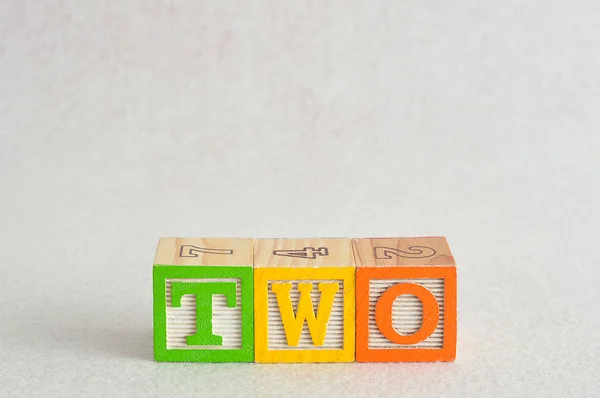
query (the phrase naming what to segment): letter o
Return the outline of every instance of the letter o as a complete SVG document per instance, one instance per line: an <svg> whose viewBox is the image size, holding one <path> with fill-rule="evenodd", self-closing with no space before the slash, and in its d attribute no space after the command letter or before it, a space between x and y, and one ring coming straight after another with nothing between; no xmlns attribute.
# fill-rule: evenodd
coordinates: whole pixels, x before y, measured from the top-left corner
<svg viewBox="0 0 600 398"><path fill-rule="evenodd" d="M376 305L376 322L379 329L384 336L393 343L407 345L411 345L416 344L428 338L436 330L439 320L439 305L434 295L426 288L420 285L412 283L403 283L388 288L381 296ZM404 294L411 294L419 298L422 303L423 309L423 319L421 327L417 332L407 335L403 335L399 333L394 329L392 321L392 307L395 299Z"/></svg>

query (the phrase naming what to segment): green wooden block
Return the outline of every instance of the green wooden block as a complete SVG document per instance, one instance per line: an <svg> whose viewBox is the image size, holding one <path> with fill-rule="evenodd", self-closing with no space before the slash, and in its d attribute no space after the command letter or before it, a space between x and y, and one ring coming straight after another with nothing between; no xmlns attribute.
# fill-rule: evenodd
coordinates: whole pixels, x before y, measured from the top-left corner
<svg viewBox="0 0 600 398"><path fill-rule="evenodd" d="M159 243L153 269L154 319L154 355L156 361L165 362L254 362L253 252L253 239L194 239L162 238Z"/></svg>

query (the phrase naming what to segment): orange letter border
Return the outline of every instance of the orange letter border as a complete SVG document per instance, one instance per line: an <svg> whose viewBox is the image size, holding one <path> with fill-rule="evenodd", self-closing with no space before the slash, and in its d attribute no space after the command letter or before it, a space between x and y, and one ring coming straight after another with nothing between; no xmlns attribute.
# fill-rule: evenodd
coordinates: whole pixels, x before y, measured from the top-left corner
<svg viewBox="0 0 600 398"><path fill-rule="evenodd" d="M455 359L456 353L457 324L456 273L456 267L361 267L356 270L356 362L420 362L451 361ZM425 278L444 278L444 337L442 349L419 348L375 349L369 348L369 285L371 279L406 279L409 284L411 279L422 279Z"/></svg>
<svg viewBox="0 0 600 398"><path fill-rule="evenodd" d="M266 268L254 268L255 320L255 362L260 363L345 362L355 362L355 267L329 267L307 268ZM343 349L323 349L319 348L311 349L269 350L268 345L268 281L294 281L297 280L343 280L343 314L344 318L343 329Z"/></svg>

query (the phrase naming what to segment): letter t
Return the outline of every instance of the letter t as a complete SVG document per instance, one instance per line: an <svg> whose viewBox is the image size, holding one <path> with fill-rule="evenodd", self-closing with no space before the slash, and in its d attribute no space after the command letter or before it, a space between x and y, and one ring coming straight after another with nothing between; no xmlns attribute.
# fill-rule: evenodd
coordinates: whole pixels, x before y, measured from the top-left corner
<svg viewBox="0 0 600 398"><path fill-rule="evenodd" d="M222 336L214 335L212 331L212 295L221 294L225 296L227 300L227 305L230 309L236 307L236 282L172 282L171 287L172 291L172 308L181 307L181 300L183 295L190 294L195 295L196 301L196 333L186 337L186 343L193 346L202 345L210 345L217 346L222 345Z"/></svg>

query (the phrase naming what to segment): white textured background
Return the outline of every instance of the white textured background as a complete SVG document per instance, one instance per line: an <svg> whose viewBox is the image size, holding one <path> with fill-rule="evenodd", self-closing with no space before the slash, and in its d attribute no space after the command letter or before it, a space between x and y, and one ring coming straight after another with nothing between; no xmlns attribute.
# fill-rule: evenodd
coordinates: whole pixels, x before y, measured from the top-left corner
<svg viewBox="0 0 600 398"><path fill-rule="evenodd" d="M600 5L597 0L481 0L183 1L128 0L110 1L0 0L0 389L2 397L161 396L424 396L586 397L600 394L600 264L598 224L600 220ZM459 267L459 338L457 362L449 364L344 364L318 365L160 364L152 362L151 264L158 236L377 236L447 234Z"/></svg>

